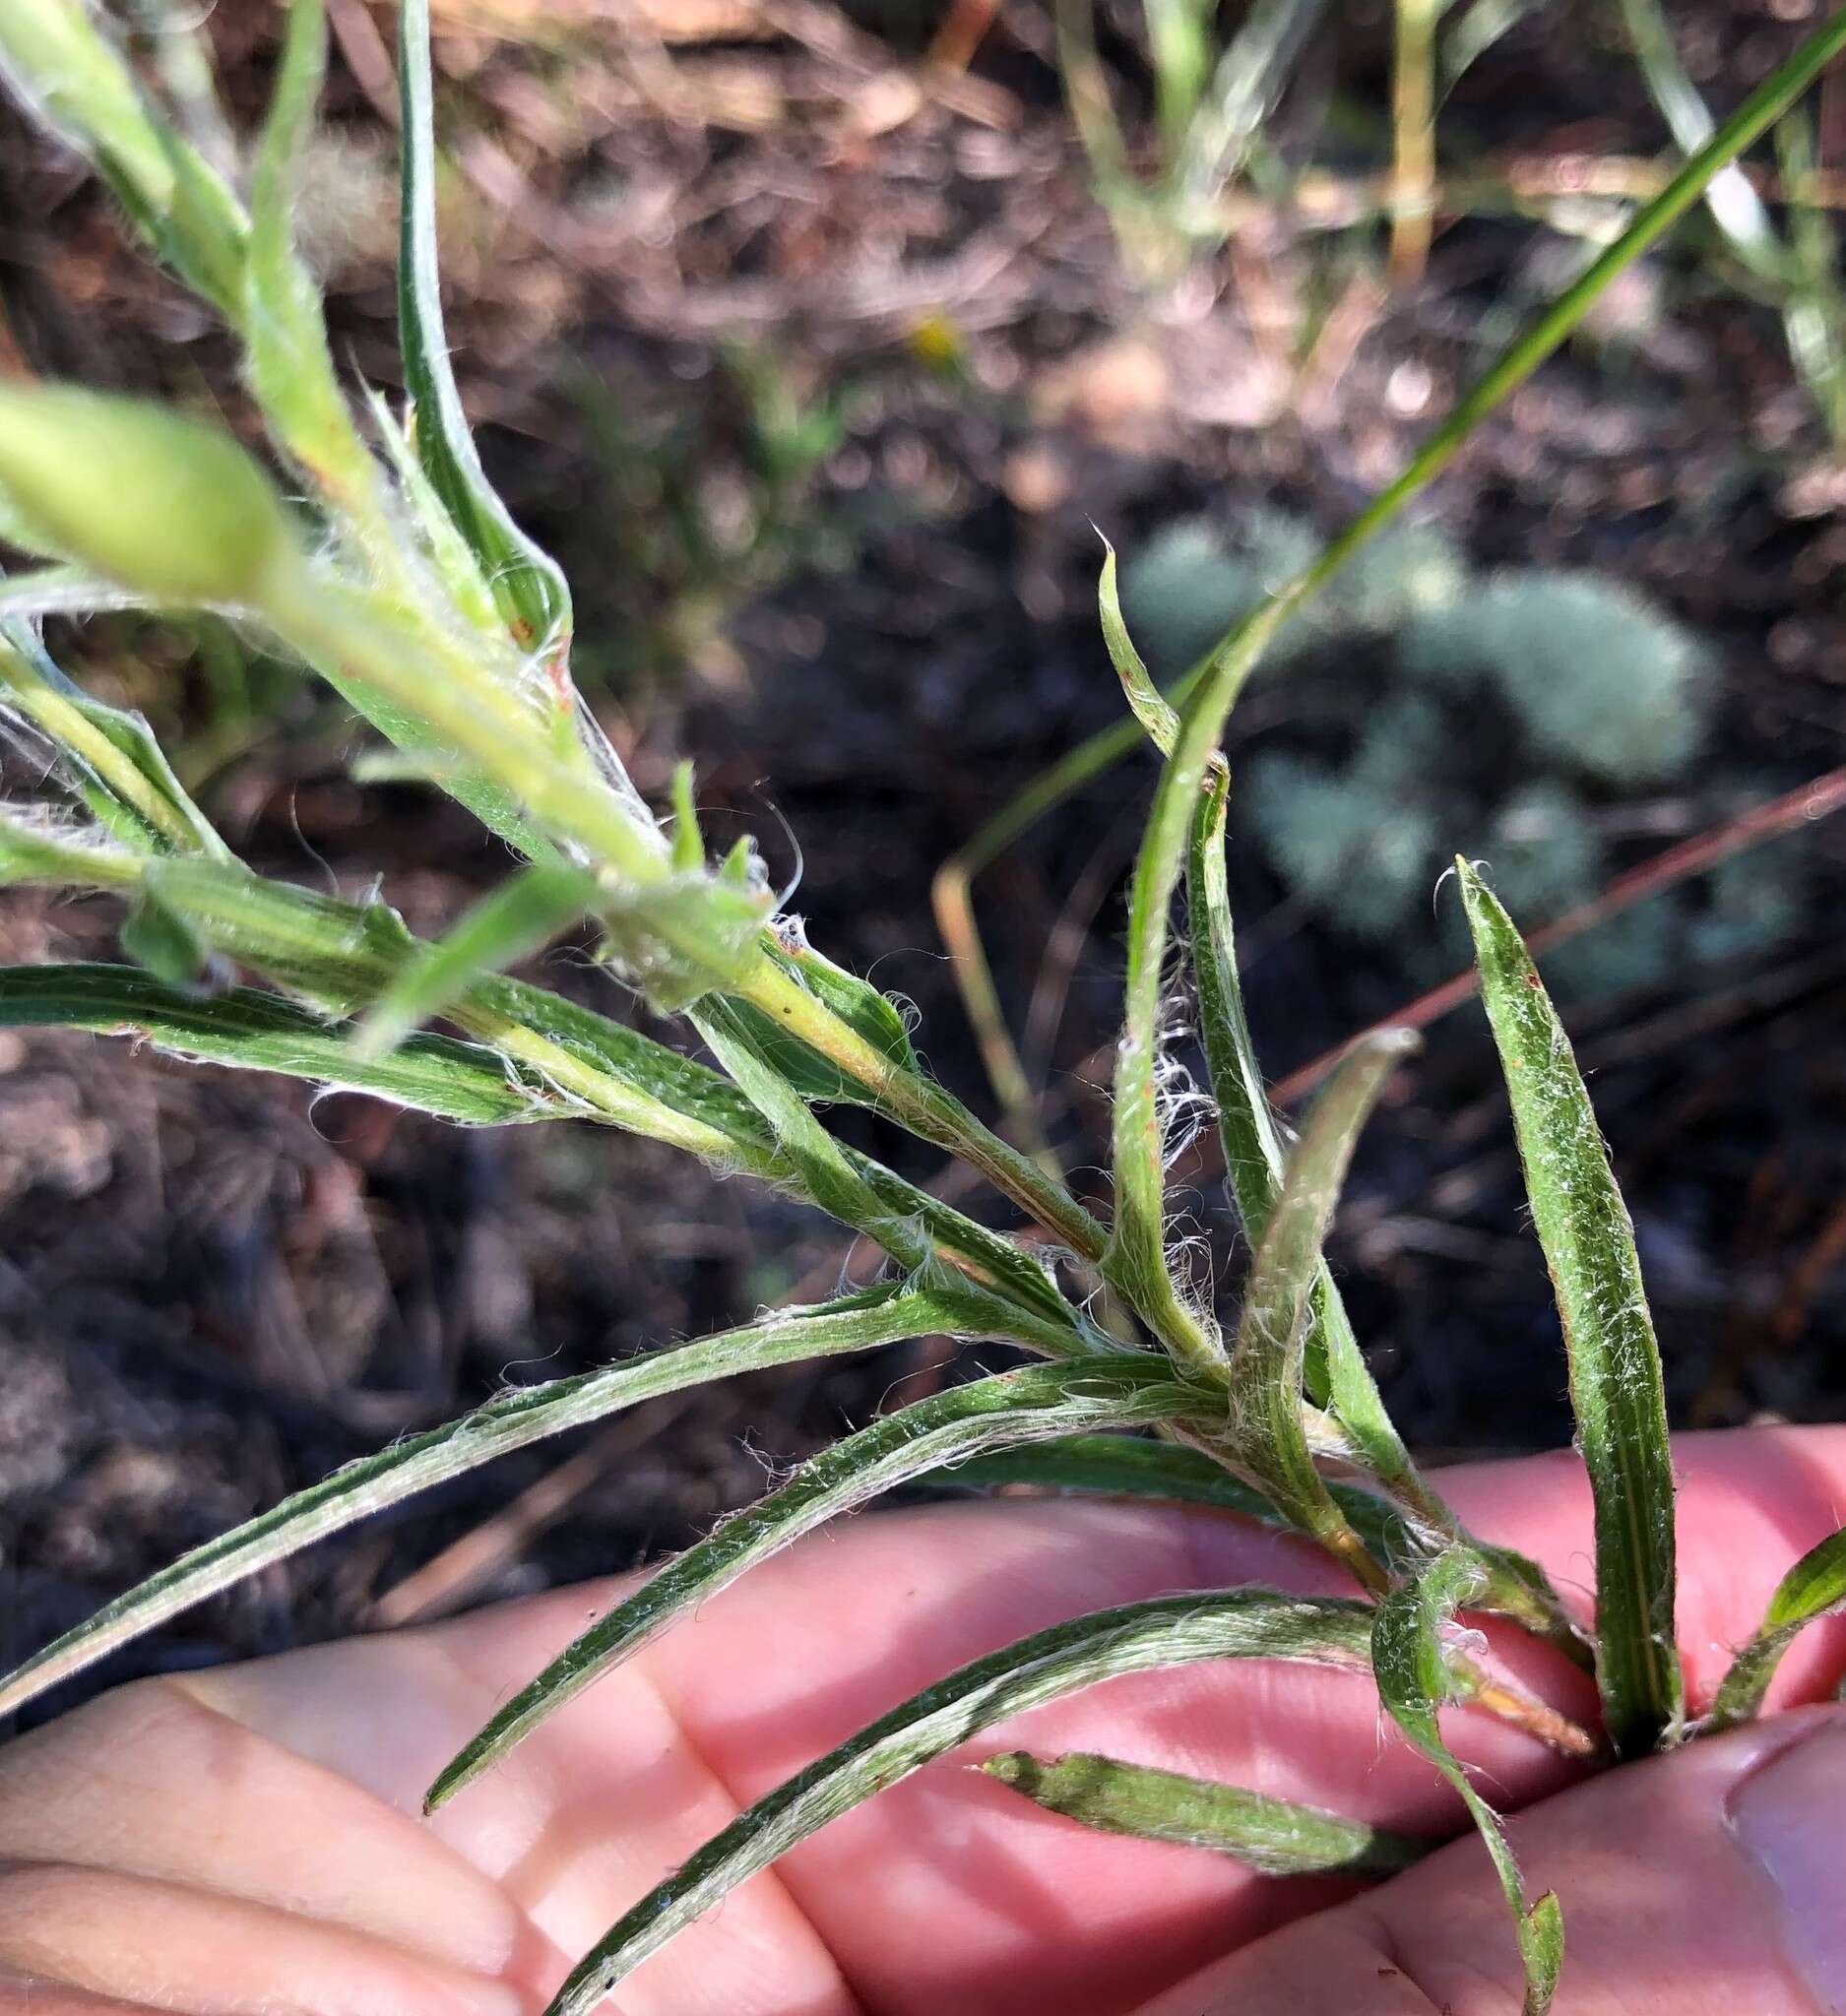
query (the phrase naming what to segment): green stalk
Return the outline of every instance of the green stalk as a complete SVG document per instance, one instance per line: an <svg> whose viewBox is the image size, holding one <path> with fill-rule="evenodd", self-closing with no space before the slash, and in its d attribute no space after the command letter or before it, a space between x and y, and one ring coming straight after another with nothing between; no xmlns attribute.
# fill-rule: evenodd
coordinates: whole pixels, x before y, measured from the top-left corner
<svg viewBox="0 0 1846 2016"><path fill-rule="evenodd" d="M595 859L636 885L662 884L672 874L668 850L660 834L646 831L584 761L560 761L523 703L461 648L442 649L443 635L432 626L422 631L420 651L387 620L364 592L330 576L303 568L272 586L261 612L285 641L334 683L354 682L387 700L409 722L424 730L409 753L423 755L438 737L510 793L541 825L583 846Z"/></svg>
<svg viewBox="0 0 1846 2016"><path fill-rule="evenodd" d="M989 1131L946 1089L900 1066L774 963L766 960L733 990L816 1051L876 1093L881 1108L921 1137L954 1152L1050 1232L1087 1260L1100 1262L1108 1242L1105 1228L1028 1157Z"/></svg>

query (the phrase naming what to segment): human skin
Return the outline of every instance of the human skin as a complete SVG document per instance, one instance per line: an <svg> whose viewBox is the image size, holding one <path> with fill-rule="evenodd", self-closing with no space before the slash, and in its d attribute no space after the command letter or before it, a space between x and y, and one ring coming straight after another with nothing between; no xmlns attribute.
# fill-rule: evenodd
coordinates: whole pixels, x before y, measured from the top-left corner
<svg viewBox="0 0 1846 2016"><path fill-rule="evenodd" d="M1225 1516L1095 1502L1017 1500L869 1516L813 1539L746 1578L545 1724L502 1765L425 1822L419 1796L437 1769L485 1717L625 1585L579 1587L448 1622L120 1688L0 1751L0 2016L90 2016L135 2008L213 2016L537 2016L572 1963L626 1907L751 1799L916 1688L1023 1633L1095 1607L1169 1592L1250 1583L1332 1594L1341 1577L1307 1549ZM631 2016L1125 2016L1510 2015L1520 2000L1505 1906L1454 1798L1385 1722L1363 1676L1276 1664L1226 1663L1117 1680L1018 1720L832 1824L643 1966L608 2005ZM1808 1631L1783 1663L1763 1724L1583 1783L1583 1771L1475 1710L1445 1715L1449 1738L1512 1827L1532 1886L1563 1899L1568 1951L1558 2016L1810 2016L1846 2009L1846 1714L1823 1706L1846 1656L1837 1620ZM1109 1838L1042 1812L967 1765L978 1755L1017 1746L1103 1751L1314 1802L1387 1826L1458 1837L1408 1874L1373 1889L1261 1877L1200 1851ZM1680 1441L1680 1627L1693 1708L1703 1704L1790 1561L1839 1524L1846 1497L1846 1429L1774 1429ZM1447 1472L1443 1488L1476 1532L1535 1553L1576 1598L1591 1577L1589 1494L1578 1464L1564 1455ZM1592 1714L1588 1683L1549 1651L1496 1632L1496 1652L1562 1709Z"/></svg>

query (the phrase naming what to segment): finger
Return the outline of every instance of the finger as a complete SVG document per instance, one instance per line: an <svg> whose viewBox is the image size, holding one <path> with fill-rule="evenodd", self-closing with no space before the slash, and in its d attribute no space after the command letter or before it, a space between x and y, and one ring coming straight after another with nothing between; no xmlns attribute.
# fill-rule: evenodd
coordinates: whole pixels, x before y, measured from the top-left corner
<svg viewBox="0 0 1846 2016"><path fill-rule="evenodd" d="M1307 1548L1230 1519L1115 1505L1023 1502L938 1508L845 1525L742 1581L624 1671L579 1698L437 1819L444 1834L541 1914L556 1893L576 1923L607 1922L688 1852L687 1807L664 1794L664 1697L695 1755L734 1803L751 1799L912 1691L1022 1633L1106 1605L1171 1591L1255 1582L1313 1592L1340 1588L1338 1573ZM1025 1978L1051 2007L1118 2011L1219 1953L1327 1900L1328 1888L1262 1880L1212 1857L1114 1840L1045 1816L981 1776L944 1762L836 1823L780 1864L779 1876L867 2002L882 2012L1009 2010ZM1460 1825L1451 1795L1379 1722L1368 1682L1290 1667L1229 1665L1114 1683L995 1733L989 1746L1098 1749L1330 1806L1380 1825L1438 1831ZM399 1656L405 1641L371 1641L188 1681L223 1706L412 1805L435 1768L610 1597L578 1589L413 1635L448 1668L441 1688ZM1681 1442L1682 1618L1694 1695L1709 1689L1792 1558L1835 1525L1846 1490L1846 1432L1784 1430ZM1591 1580L1590 1502L1579 1464L1565 1456L1448 1472L1442 1485L1476 1531L1537 1554L1566 1588ZM1568 1766L1495 1723L1456 1716L1453 1740L1508 1807L1568 1782ZM1778 1683L1778 1699L1812 1698L1838 1664L1838 1628L1822 1625L1797 1645ZM302 1660L336 1660L366 1715L347 1729L291 1678ZM1590 1711L1581 1679L1540 1648L1522 1663L1564 1705ZM753 1908L748 1890L719 1916L720 1929ZM672 1948L636 1980L672 1965Z"/></svg>
<svg viewBox="0 0 1846 2016"><path fill-rule="evenodd" d="M145 2016L145 2010L111 1996L101 1996L10 1974L0 1975L0 2016Z"/></svg>
<svg viewBox="0 0 1846 2016"><path fill-rule="evenodd" d="M263 1720L264 1735L305 1770L327 1777L344 1765L369 1787L346 1786L352 1798L369 1801L392 1827L415 1834L427 1852L463 1863L475 1883L490 1883L499 1915L511 1908L559 1959L553 1967L502 1963L514 1979L541 1978L552 1991L569 1970L561 1955L578 1956L608 1926L610 1898L637 1896L736 1815L738 1801L685 1735L641 1668L615 1675L602 1710L607 1739L588 1744L540 1740L517 1754L490 1802L425 1826L418 1814L422 1791L446 1751L429 1747L448 1731L468 1732L492 1705L478 1672L466 1671L442 1652L437 1633L405 1633L314 1649L257 1666L176 1683L210 1696L225 1714ZM827 1949L773 1873L671 1946L621 2000L626 2016L853 2016L854 2003ZM457 1933L453 1911L428 1913L427 1925L439 1941ZM232 1828L251 1826L248 1809L225 1816ZM382 1853L398 1837L375 1829ZM215 1859L231 1861L221 1842Z"/></svg>
<svg viewBox="0 0 1846 2016"><path fill-rule="evenodd" d="M541 1998L354 1931L230 1898L95 1869L37 1863L0 1873L0 1965L32 1981L184 2016L537 2016ZM37 1985L20 1992L22 2011L43 2007Z"/></svg>
<svg viewBox="0 0 1846 2016"><path fill-rule="evenodd" d="M1554 2016L1817 2016L1837 2009L1846 1972L1846 1713L1813 1708L1602 1777L1544 1803L1511 1830L1532 1893L1555 1889L1564 1907L1567 1958ZM1210 1969L1145 2007L1141 2016L1220 2016L1259 2009L1267 2016L1503 2016L1520 2006L1520 1977L1506 1905L1478 1840L1460 1841L1373 1894L1290 1926Z"/></svg>
<svg viewBox="0 0 1846 2016"><path fill-rule="evenodd" d="M362 1788L201 1702L179 1684L150 1682L121 1689L74 1716L33 1732L0 1752L0 1861L99 1869L222 1894L357 1931L494 1979L533 1984L555 1969L557 1955L485 1876L408 1815L395 1812ZM320 1703L323 1714L350 1727L365 1712L362 1699L337 1694Z"/></svg>

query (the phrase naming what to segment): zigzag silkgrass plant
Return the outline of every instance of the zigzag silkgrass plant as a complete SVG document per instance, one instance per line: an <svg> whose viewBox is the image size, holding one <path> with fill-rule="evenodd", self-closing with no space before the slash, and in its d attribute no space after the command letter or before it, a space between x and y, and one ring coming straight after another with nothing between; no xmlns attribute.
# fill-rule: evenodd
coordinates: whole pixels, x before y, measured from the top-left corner
<svg viewBox="0 0 1846 2016"><path fill-rule="evenodd" d="M896 1009L781 920L748 849L708 860L684 774L665 820L645 805L574 694L567 585L511 521L480 472L448 369L436 284L427 0L404 0L401 340L409 404L350 406L331 361L318 294L290 239L290 191L325 62L322 0L295 0L268 122L241 166L197 129L199 94L163 109L79 0L12 0L0 14L0 60L20 96L104 174L145 241L232 330L289 492L223 432L159 408L60 386L0 387L0 530L41 564L0 582L0 707L58 801L0 806L0 878L119 900L123 963L0 971L0 1022L134 1035L180 1055L355 1089L468 1125L582 1120L651 1137L801 1196L884 1248L891 1271L878 1286L502 1399L333 1475L126 1594L0 1682L3 1714L234 1581L506 1450L723 1375L938 1333L1021 1346L1041 1362L961 1385L872 1421L656 1575L533 1677L439 1774L429 1802L453 1798L554 1710L717 1588L820 1522L899 1483L952 1468L956 1479L1213 1503L1311 1538L1350 1571L1355 1596L1308 1601L1251 1588L1166 1598L1075 1619L978 1661L891 1711L743 1813L608 1931L559 1990L554 2012L586 2012L677 1929L814 1829L981 1729L1114 1674L1238 1657L1370 1669L1386 1711L1470 1806L1507 1890L1534 2011L1547 2005L1562 1956L1559 1900L1529 1901L1496 1822L1445 1748L1436 1711L1462 1700L1583 1757L1627 1758L1688 1736L1674 1640L1674 1509L1659 1363L1626 1218L1566 1041L1512 923L1468 863L1456 867L1568 1348L1570 1385L1595 1501L1596 1618L1579 1620L1531 1562L1474 1540L1412 1460L1383 1408L1320 1252L1354 1140L1407 1038L1360 1044L1291 1145L1270 1114L1241 1008L1225 879L1224 719L1271 636L1452 457L1475 425L1566 336L1603 287L1783 113L1846 40L1846 15L1829 20L1716 133L1587 275L1498 360L1393 486L1163 698L1142 668L1104 570L1102 627L1134 715L1165 757L1135 874L1110 1210L1084 1201L982 1123L922 1066ZM43 617L122 606L225 618L329 683L414 770L478 815L521 864L439 943L414 938L381 897L347 903L253 873L187 795L140 720L90 700L45 654ZM1390 1871L1424 1847L1318 1811L1091 1758L1041 1761L1012 1753L989 1767L1022 1794L1100 1827L1207 1844L1268 1870ZM1176 955L1189 958L1237 1211L1255 1252L1240 1314L1229 1328L1168 1235L1158 1027ZM832 1137L815 1106L858 1102L961 1158L1038 1229L1032 1244L987 1228ZM504 975L517 959L590 919L608 977L695 1031L711 1063ZM1526 1694L1452 1625L1458 1611L1497 1613L1596 1671L1603 1727L1579 1728ZM1846 1594L1839 1537L1798 1563L1719 1698L1713 1724L1751 1716L1792 1634ZM1185 883L1190 935L1170 944L1170 911Z"/></svg>

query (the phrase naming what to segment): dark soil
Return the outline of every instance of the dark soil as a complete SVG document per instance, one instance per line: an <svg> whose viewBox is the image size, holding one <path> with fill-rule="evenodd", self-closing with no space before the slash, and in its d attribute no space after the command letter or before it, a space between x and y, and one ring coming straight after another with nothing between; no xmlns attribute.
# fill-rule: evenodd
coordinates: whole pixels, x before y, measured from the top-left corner
<svg viewBox="0 0 1846 2016"><path fill-rule="evenodd" d="M917 1003L930 1064L972 1100L984 1085L926 903L932 870L1028 778L1120 707L1094 623L1095 522L1124 548L1174 517L1279 503L1330 527L1388 476L1529 292L1551 233L1515 217L1453 220L1421 286L1390 300L1375 284L1376 237L1259 214L1189 282L1150 296L1126 282L1058 103L1041 12L1010 7L966 78L934 84L910 55L929 27L740 4L723 41L701 40L660 0L657 44L605 25L558 51L477 33L443 41L458 157L456 330L490 459L523 512L571 561L602 713L650 792L689 753L714 824L746 823L793 880L816 944ZM98 1040L0 1035L0 1476L8 1660L170 1557L348 1459L521 1380L575 1369L833 1288L848 1252L825 1221L627 1140L573 1127L471 1134L262 1078L198 1073ZM1477 562L1595 566L1642 585L1715 643L1724 688L1713 758L1660 793L1623 865L1730 814L1714 754L1766 797L1842 761L1841 479L1768 312L1729 288L1697 223L1643 269L1614 315L1490 424L1432 500ZM1833 1417L1844 1402L1845 833L1823 822L1787 842L1808 863L1800 924L1751 961L1576 1004L1571 1019L1635 1218L1680 1421ZM661 1402L597 1438L518 1456L236 1591L107 1670L210 1661L635 1562L675 1545L888 1397L954 1373L932 1345ZM1434 1454L1555 1446L1569 1435L1559 1342L1484 1028L1472 1008L1443 1021L1366 1143L1331 1252L1389 1400L1411 1441ZM341 780L342 724L288 694L273 723L223 735L198 665L99 630L85 641L96 677L210 756L208 801L251 858L275 872L385 888L415 924L436 925L505 865L451 809ZM1072 1168L1104 1165L1121 890L1150 770L1132 761L1064 807L983 879L981 908L1015 1029L1038 995L1048 1119ZM128 256L95 190L9 115L0 127L0 287L17 351L39 368L239 401L223 344ZM1591 34L1529 25L1470 74L1441 128L1453 160L1651 158L1661 141L1637 87ZM1429 962L1309 925L1249 849L1233 865L1252 1022L1277 1080L1416 994ZM360 37L344 53L332 99L349 188L320 248L347 352L390 383L387 152ZM1313 49L1273 129L1283 158L1353 176L1377 170L1383 12L1361 11ZM1684 9L1707 90L1729 102L1797 31L1738 0ZM807 466L773 472L737 346L773 360L801 410L837 403L841 435ZM5 957L111 956L107 916L14 897L0 913ZM261 105L267 9L217 23L240 110ZM1231 1285L1237 1265L1206 1142L1181 1166ZM1291 729L1284 688L1262 686L1235 724L1234 761ZM934 1156L850 1115L839 1124L923 1179ZM619 1012L612 983L558 956L544 976ZM556 1474L549 1504L513 1496Z"/></svg>

